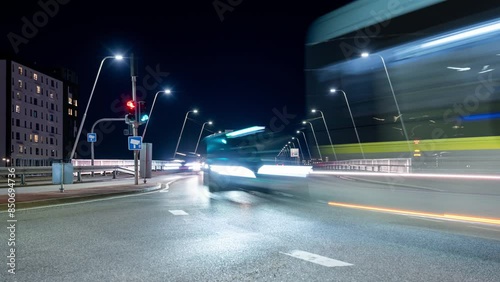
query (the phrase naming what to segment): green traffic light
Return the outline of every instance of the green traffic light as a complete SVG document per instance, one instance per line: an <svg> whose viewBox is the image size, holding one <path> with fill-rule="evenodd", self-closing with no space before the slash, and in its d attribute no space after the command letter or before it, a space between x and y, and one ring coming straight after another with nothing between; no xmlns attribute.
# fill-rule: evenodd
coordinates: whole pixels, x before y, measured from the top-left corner
<svg viewBox="0 0 500 282"><path fill-rule="evenodd" d="M143 122L147 121L149 118L147 114L143 114L145 115L142 115L140 121Z"/></svg>

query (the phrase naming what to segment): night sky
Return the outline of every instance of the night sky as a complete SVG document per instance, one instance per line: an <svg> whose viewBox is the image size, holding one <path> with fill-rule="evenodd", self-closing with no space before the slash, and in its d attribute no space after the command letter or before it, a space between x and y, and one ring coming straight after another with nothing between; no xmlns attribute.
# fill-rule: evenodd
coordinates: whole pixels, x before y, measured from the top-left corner
<svg viewBox="0 0 500 282"><path fill-rule="evenodd" d="M268 125L278 112L296 116L287 126L287 130L296 130L305 114L304 42L308 27L317 18L351 1L264 1L260 0L180 1L133 1L129 3L121 1L44 0L9 3L16 8L1 8L0 50L2 55L14 55L36 67L62 66L77 72L80 86L79 117L83 115L101 60L106 56L120 53L126 56L133 53L138 62L137 96L145 101L149 110L156 92L168 87L174 92L170 97L158 96L144 142L153 142L153 159L166 159L172 157L187 110L197 108L200 112L196 115L190 113L179 148L179 152L194 151L202 123L211 119L215 124L204 128L213 131L242 128L255 125ZM118 62L106 59L99 77L82 133L81 140L97 119L124 117L124 103L131 95L130 61ZM96 158L128 158L132 156L127 149L127 140L122 131L128 127L122 122L115 122L111 131L97 137L101 142L96 148ZM13 34L22 35L22 29L26 22L38 21L38 28L15 47L8 38ZM40 3L49 3L49 17ZM213 3L218 5L219 13Z"/></svg>

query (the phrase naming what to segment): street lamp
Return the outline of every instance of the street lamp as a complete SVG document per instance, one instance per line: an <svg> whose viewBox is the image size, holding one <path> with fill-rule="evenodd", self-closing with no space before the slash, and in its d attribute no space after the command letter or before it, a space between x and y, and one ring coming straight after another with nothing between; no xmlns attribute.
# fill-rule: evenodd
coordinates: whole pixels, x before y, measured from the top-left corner
<svg viewBox="0 0 500 282"><path fill-rule="evenodd" d="M197 109L193 109L195 110L188 111L185 116L185 117L178 140L173 156L174 160L177 154L178 147L180 143L181 137L186 123L189 113L193 112L194 113L198 113L198 111Z"/></svg>
<svg viewBox="0 0 500 282"><path fill-rule="evenodd" d="M212 121L208 121L204 123L203 123L199 136L195 149L194 153L196 154L199 143L203 132L203 130L205 126L205 124L209 123L207 124L212 125L213 123Z"/></svg>
<svg viewBox="0 0 500 282"><path fill-rule="evenodd" d="M292 140L296 140L298 143L299 149L303 160L305 160L303 153L302 146L301 148L300 140L298 138L292 137Z"/></svg>
<svg viewBox="0 0 500 282"><path fill-rule="evenodd" d="M171 94L171 90L169 89L164 89L166 90L159 91L156 93L148 116L148 119L145 126L144 130L142 134L142 138L144 142L144 137L150 120L151 118L152 113L155 103L156 100L159 93L164 93L168 95Z"/></svg>
<svg viewBox="0 0 500 282"><path fill-rule="evenodd" d="M319 110L313 109L310 111L314 113L316 112L320 112L322 119L323 119L327 134L328 137L330 142L331 146L335 159L336 160L337 160L337 156L332 142L328 127L327 126L325 118L323 112Z"/></svg>
<svg viewBox="0 0 500 282"><path fill-rule="evenodd" d="M365 158L364 151L362 146L355 122L352 113L345 91L333 88L331 90L330 88L330 93L335 93L338 91L343 93L345 99L350 115L354 129L357 139L359 146L364 160Z"/></svg>
<svg viewBox="0 0 500 282"><path fill-rule="evenodd" d="M314 138L317 146L317 148L319 155L321 161L322 161L322 157L321 152L319 148L319 146L315 133L312 123L307 121L303 121L302 123L304 124L308 123L310 125L313 135Z"/></svg>
<svg viewBox="0 0 500 282"><path fill-rule="evenodd" d="M5 166L7 167L8 166L12 166L11 159L9 158L2 158L2 160L6 163Z"/></svg>
<svg viewBox="0 0 500 282"><path fill-rule="evenodd" d="M392 84L385 62L384 58L380 55L378 54L374 54L381 58L384 68L388 81L392 94L397 110L400 120L403 132L407 142L408 148L410 152L412 151L409 142L409 140L405 125L404 124L403 117L401 114L400 110L399 105L396 98ZM366 52L361 53L361 57L368 57L370 54Z"/></svg>
<svg viewBox="0 0 500 282"><path fill-rule="evenodd" d="M100 64L94 83L84 114L76 137L73 148L71 152L70 157L69 159L72 160L74 156L75 152L81 133L87 114L92 97L101 71L103 64L106 59L114 58L116 60L122 60L125 58L124 57L120 55L117 55L113 56L107 56L103 58Z"/></svg>
<svg viewBox="0 0 500 282"><path fill-rule="evenodd" d="M307 139L304 132L302 131L297 130L296 132L297 134L302 133L306 146L306 147L308 151L309 157L310 155L310 159L311 161L312 157L309 146L307 140Z"/></svg>

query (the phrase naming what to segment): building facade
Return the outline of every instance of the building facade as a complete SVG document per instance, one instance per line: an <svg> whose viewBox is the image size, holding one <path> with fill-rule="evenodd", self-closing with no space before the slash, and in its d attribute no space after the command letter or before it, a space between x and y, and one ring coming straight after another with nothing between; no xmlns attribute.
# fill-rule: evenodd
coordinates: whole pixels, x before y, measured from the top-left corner
<svg viewBox="0 0 500 282"><path fill-rule="evenodd" d="M71 152L72 151L78 130L79 125L78 118L78 108L79 86L77 73L66 68L52 68L47 73L54 77L62 80L63 84L63 98L62 102L63 112L63 159L69 160ZM77 152L75 152L74 158L77 158Z"/></svg>
<svg viewBox="0 0 500 282"><path fill-rule="evenodd" d="M63 81L31 67L13 60L0 60L0 154L4 160L9 160L4 165L21 166L47 166L64 158L63 142L65 111L64 103L69 99L64 99L64 86ZM72 104L78 102L72 100Z"/></svg>

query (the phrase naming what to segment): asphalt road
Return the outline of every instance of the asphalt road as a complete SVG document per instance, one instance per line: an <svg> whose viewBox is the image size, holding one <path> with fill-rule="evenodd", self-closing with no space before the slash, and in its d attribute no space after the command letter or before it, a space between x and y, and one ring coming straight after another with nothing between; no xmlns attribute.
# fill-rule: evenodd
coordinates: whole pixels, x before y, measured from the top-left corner
<svg viewBox="0 0 500 282"><path fill-rule="evenodd" d="M468 223L331 206L325 202L339 198L339 190L328 191L338 180L316 185L310 198L304 199L289 193L267 193L237 190L210 194L198 176L192 176L174 183L161 192L108 199L70 205L16 211L16 275L8 274L6 265L8 252L7 241L9 237L8 228L0 228L1 251L4 262L1 277L3 281L273 281L500 281L500 226ZM349 184L361 191L369 188L358 182ZM3 225L7 226L5 213L1 213Z"/></svg>

